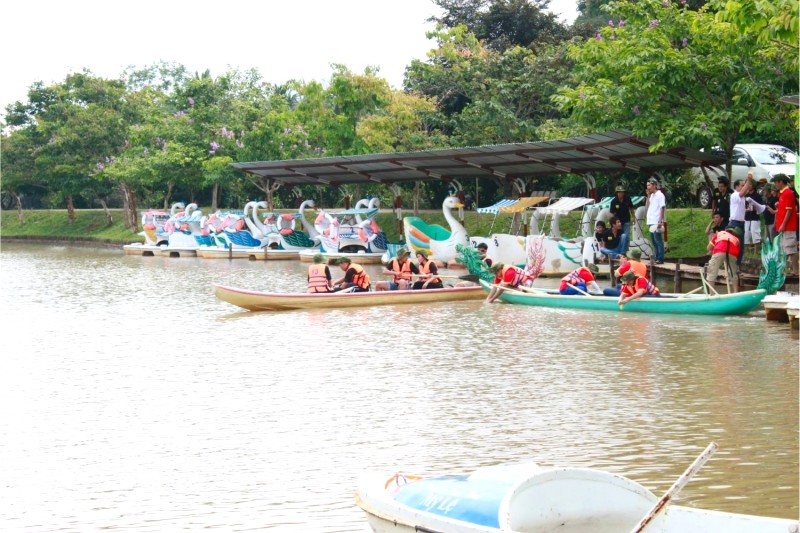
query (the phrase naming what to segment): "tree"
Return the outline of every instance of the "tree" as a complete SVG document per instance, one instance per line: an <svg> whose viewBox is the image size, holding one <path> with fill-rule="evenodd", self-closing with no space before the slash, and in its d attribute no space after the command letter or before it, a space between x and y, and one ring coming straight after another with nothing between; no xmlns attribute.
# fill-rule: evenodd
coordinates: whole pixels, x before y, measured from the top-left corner
<svg viewBox="0 0 800 533"><path fill-rule="evenodd" d="M595 129L628 128L637 136L658 138L653 150L683 146L706 147L719 144L730 158L734 146L743 134L754 132L763 138L781 138L793 129L788 111L778 103L779 96L797 88L796 70L789 73L790 64L774 45L762 45L751 35L743 34L729 24L717 21L703 9L695 13L678 3L667 0L646 0L636 3L620 3L612 11L609 23L592 39L571 48L570 55L576 62L574 87L563 87L553 99L577 121Z"/></svg>
<svg viewBox="0 0 800 533"><path fill-rule="evenodd" d="M443 15L431 18L446 28L453 28L463 25L489 48L500 52L516 46L520 46L535 49L546 42L552 44L562 41L567 35L567 28L560 22L555 14L547 11L549 0L434 0L435 4L443 10Z"/></svg>

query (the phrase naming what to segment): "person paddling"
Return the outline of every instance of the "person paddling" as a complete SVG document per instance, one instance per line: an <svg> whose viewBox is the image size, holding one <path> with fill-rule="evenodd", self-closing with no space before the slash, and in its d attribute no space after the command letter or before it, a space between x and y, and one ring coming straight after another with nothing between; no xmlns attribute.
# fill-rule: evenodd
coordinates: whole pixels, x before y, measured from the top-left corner
<svg viewBox="0 0 800 533"><path fill-rule="evenodd" d="M592 290L598 293L602 292L596 281L595 277L600 269L593 263L588 263L584 266L582 266L574 270L562 278L559 290L560 294L565 295L587 295L587 287L591 286Z"/></svg>
<svg viewBox="0 0 800 533"><path fill-rule="evenodd" d="M638 276L631 269L622 275L622 280L623 284L621 291L619 302L620 309L627 302L646 296L649 297L661 297L660 292L658 288L645 278Z"/></svg>
<svg viewBox="0 0 800 533"><path fill-rule="evenodd" d="M353 292L368 292L370 287L370 279L362 266L353 262L347 257L341 257L335 262L340 266L341 270L345 273L343 277L334 282L334 291L338 291L349 288L353 288Z"/></svg>
<svg viewBox="0 0 800 533"><path fill-rule="evenodd" d="M505 288L516 288L533 280L522 268L511 265L505 265L496 261L489 269L495 276L492 287L485 301L487 303L492 303L498 298Z"/></svg>
<svg viewBox="0 0 800 533"><path fill-rule="evenodd" d="M383 271L383 274L393 276L392 281L378 281L375 285L375 291L398 290L406 290L411 287L412 279L412 274L419 274L419 270L416 265L408 260L409 252L405 247L400 247L396 253L396 257L389 261Z"/></svg>
<svg viewBox="0 0 800 533"><path fill-rule="evenodd" d="M443 284L441 278L438 277L438 267L434 262L429 260L426 252L422 250L418 250L416 254L419 266L419 274L424 277L413 284L413 289L432 289L443 288Z"/></svg>
<svg viewBox="0 0 800 533"><path fill-rule="evenodd" d="M307 279L308 285L307 293L320 293L331 292L333 288L331 282L332 278L330 270L327 264L325 264L325 258L320 252L313 256L313 263L309 266Z"/></svg>

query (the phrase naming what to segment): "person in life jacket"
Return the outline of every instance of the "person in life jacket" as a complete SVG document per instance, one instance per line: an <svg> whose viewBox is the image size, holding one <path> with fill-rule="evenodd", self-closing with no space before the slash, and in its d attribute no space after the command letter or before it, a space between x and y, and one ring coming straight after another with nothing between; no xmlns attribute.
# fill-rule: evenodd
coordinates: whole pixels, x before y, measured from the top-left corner
<svg viewBox="0 0 800 533"><path fill-rule="evenodd" d="M383 271L383 275L393 275L392 281L378 281L375 286L375 291L398 290L406 290L410 288L412 283L412 274L420 274L417 266L408 260L409 252L406 248L402 247L396 251L396 257L389 261Z"/></svg>
<svg viewBox="0 0 800 533"><path fill-rule="evenodd" d="M344 273L344 277L337 280L333 283L334 287L334 291L337 291L353 287L355 292L368 292L370 287L370 279L362 266L351 261L348 257L341 257L336 262Z"/></svg>
<svg viewBox="0 0 800 533"><path fill-rule="evenodd" d="M661 297L660 292L658 288L645 278L639 277L632 270L628 270L621 278L623 283L619 301L619 305L621 306L628 302L645 296L650 297Z"/></svg>
<svg viewBox="0 0 800 533"><path fill-rule="evenodd" d="M647 265L641 261L641 250L638 248L631 248L627 253L620 255L620 267L615 271L615 275L619 282L616 287L607 288L603 289L603 295L606 296L618 297L622 288L621 276L625 274L625 272L632 271L638 276L643 278L648 279L648 272Z"/></svg>
<svg viewBox="0 0 800 533"><path fill-rule="evenodd" d="M709 283L714 283L721 268L727 269L732 292L737 292L738 288L738 269L737 260L741 247L741 239L743 232L738 226L728 226L725 230L717 232L711 239L706 248L712 253L711 258L706 267L706 278Z"/></svg>
<svg viewBox="0 0 800 533"><path fill-rule="evenodd" d="M438 273L438 268L436 264L428 259L427 253L422 250L418 250L416 254L419 266L419 274L423 277L414 283L413 289L432 289L443 288L443 284L441 278L437 277Z"/></svg>
<svg viewBox="0 0 800 533"><path fill-rule="evenodd" d="M507 265L497 262L490 267L490 270L495 276L492 287L484 303L492 303L498 298L505 288L516 288L534 279L522 269L513 265Z"/></svg>
<svg viewBox="0 0 800 533"><path fill-rule="evenodd" d="M309 266L307 279L308 283L307 293L323 293L332 291L331 274L330 270L322 254L318 253L313 256L313 263Z"/></svg>
<svg viewBox="0 0 800 533"><path fill-rule="evenodd" d="M590 286L593 292L601 293L602 292L596 281L595 277L599 270L596 264L587 262L585 265L574 270L562 278L559 290L560 294L565 295L581 295L587 292L587 288Z"/></svg>

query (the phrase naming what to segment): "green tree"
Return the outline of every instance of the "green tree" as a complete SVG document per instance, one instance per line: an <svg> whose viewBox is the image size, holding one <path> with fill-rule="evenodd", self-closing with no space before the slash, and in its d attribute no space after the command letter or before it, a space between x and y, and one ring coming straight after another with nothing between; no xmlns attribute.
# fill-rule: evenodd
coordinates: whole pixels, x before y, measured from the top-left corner
<svg viewBox="0 0 800 533"><path fill-rule="evenodd" d="M670 0L645 0L641 2L616 4L609 23L593 38L570 49L576 64L574 86L562 88L554 100L577 121L594 129L627 128L639 137L656 137L658 141L653 150L682 146L707 147L720 144L730 158L733 147L743 135L758 134L760 138L783 139L793 128L788 110L778 103L779 96L797 88L796 74L788 71L790 65L775 45L762 45L751 35L743 34L727 23L718 22L704 10L694 12Z"/></svg>

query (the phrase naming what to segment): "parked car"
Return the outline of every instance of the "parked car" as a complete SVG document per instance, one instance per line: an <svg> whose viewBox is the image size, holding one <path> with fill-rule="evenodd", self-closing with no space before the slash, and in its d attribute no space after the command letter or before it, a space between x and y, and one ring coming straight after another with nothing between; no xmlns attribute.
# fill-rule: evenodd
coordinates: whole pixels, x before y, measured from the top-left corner
<svg viewBox="0 0 800 533"><path fill-rule="evenodd" d="M734 148L731 163L731 184L738 179L746 179L748 172L752 171L755 182L768 182L775 174L784 173L793 181L796 171L796 154L791 150L780 145L764 144L736 144ZM693 178L691 184L693 194L702 208L710 208L713 190L709 188L703 177L702 170L698 167L691 170ZM714 185L720 176L725 176L725 167L718 168L713 167L706 169ZM711 150L724 158L724 153L720 148L716 147Z"/></svg>

